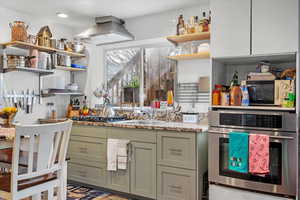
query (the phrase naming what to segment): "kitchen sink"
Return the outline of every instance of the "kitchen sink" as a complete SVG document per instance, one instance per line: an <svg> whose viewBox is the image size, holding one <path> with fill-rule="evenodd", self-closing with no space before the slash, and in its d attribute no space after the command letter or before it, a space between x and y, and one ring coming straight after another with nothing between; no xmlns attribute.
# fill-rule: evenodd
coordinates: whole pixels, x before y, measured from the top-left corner
<svg viewBox="0 0 300 200"><path fill-rule="evenodd" d="M122 124L137 125L158 125L166 123L165 121L151 120L128 120L126 121L116 122L114 123Z"/></svg>

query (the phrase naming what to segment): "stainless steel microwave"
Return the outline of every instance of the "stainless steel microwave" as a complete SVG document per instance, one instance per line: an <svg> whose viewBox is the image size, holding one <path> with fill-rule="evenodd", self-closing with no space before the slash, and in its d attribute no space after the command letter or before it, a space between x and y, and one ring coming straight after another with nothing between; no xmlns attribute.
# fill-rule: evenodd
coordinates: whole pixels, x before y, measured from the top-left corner
<svg viewBox="0 0 300 200"><path fill-rule="evenodd" d="M288 92L293 89L293 81L289 80L254 80L256 81L250 80L252 81L248 80L246 82L248 89L249 95L250 105L262 105L268 106L268 105L272 106L277 105L282 105L284 98L287 97Z"/></svg>

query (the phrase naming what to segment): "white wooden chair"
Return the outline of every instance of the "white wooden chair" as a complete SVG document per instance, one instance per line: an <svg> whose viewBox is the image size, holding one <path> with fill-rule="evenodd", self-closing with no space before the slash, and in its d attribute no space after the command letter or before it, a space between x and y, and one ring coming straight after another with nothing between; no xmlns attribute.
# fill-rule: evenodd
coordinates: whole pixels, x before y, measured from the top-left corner
<svg viewBox="0 0 300 200"><path fill-rule="evenodd" d="M72 124L73 121L69 120L61 123L23 126L16 126L16 133L13 151L12 172L8 175L0 178L0 198L15 200L23 199L31 196L33 200L37 200L41 199L41 193L47 193L48 200L52 200L54 197L54 191L57 187L57 196L59 200L66 200L67 176L67 165L66 156ZM26 158L26 165L21 164L21 158ZM23 146L29 147L25 151Z"/></svg>

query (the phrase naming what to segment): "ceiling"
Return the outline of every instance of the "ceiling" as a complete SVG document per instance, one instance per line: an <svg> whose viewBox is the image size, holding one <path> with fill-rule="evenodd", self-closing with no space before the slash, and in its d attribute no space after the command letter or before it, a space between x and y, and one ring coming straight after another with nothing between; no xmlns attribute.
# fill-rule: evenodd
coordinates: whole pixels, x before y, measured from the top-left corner
<svg viewBox="0 0 300 200"><path fill-rule="evenodd" d="M101 16L112 15L123 19L151 14L161 12L168 10L177 9L187 7L201 3L207 3L209 0L10 0L8 1L2 1L0 6L16 10L21 12L40 17L47 18L47 19L72 26L81 26L84 24L88 25L94 22L94 17ZM67 13L70 17L66 19L58 19L56 15L57 12L62 12Z"/></svg>

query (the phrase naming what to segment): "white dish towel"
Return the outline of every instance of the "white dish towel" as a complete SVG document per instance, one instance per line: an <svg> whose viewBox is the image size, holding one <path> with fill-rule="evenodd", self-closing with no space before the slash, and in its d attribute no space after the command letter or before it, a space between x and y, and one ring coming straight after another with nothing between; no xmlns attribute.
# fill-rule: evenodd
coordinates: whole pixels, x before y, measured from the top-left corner
<svg viewBox="0 0 300 200"><path fill-rule="evenodd" d="M117 171L117 169L127 170L127 159L128 158L127 151L127 146L130 141L128 140L112 139L108 139L107 144L107 170L110 171Z"/></svg>
<svg viewBox="0 0 300 200"><path fill-rule="evenodd" d="M119 140L118 144L117 157L117 168L121 170L126 170L127 168L128 154L127 147L130 141L128 140Z"/></svg>

